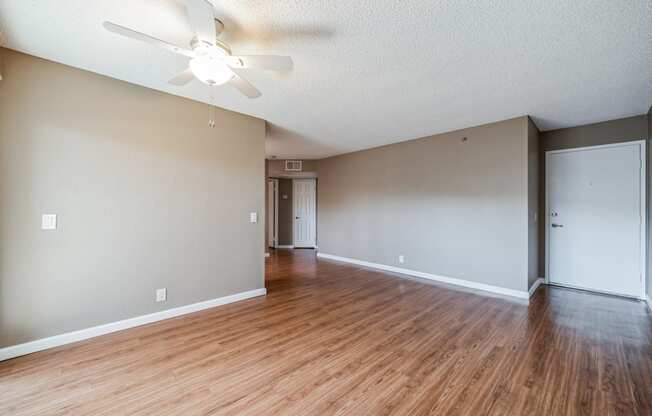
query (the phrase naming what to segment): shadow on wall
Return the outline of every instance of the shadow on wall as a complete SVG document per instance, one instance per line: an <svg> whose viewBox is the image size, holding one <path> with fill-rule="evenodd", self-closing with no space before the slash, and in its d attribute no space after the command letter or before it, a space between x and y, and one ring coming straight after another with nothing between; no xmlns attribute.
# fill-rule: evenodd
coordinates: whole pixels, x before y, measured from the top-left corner
<svg viewBox="0 0 652 416"><path fill-rule="evenodd" d="M325 146L314 139L298 132L290 130L272 123L266 122L266 153L269 158L273 156L281 156L289 158L289 155L283 153L285 149L293 149L298 148L305 149L309 149L307 154L296 154L292 155L292 159L304 159L314 157L314 155L330 155L338 152L332 147Z"/></svg>
<svg viewBox="0 0 652 416"><path fill-rule="evenodd" d="M241 127L250 117L225 110L216 111L216 123L220 128L208 129L206 108L204 104L127 83L117 83L111 79L80 71L75 75L78 88L90 97L101 95L103 99L73 100L59 100L58 97L68 95L69 89L64 81L58 89L56 80L48 87L52 94L43 95L31 89L11 95L17 97L13 102L14 110L27 114L48 114L48 117L40 117L43 123L37 128L59 132L55 137L65 141L67 136L81 140L81 144L90 137L97 143L101 142L106 146L123 146L127 152L145 154L152 158L174 158L180 163L195 163L211 164L215 156L212 152L214 145L213 140L228 139L232 130ZM106 115L115 111L117 105L123 105L130 109L122 114L119 123ZM181 138L169 132L169 124L162 120L175 120L175 128L185 133ZM228 170L239 169L239 161L230 159L230 166L221 166ZM225 142L225 150L236 149L237 144ZM260 126L249 126L250 132L260 134ZM192 140L192 146L183 146L183 140ZM132 140L135 135L140 140Z"/></svg>

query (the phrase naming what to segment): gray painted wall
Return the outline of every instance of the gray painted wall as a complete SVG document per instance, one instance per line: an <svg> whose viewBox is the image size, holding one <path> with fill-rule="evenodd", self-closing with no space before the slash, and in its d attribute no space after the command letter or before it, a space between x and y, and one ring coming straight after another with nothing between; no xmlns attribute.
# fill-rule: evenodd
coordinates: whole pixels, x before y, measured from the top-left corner
<svg viewBox="0 0 652 416"><path fill-rule="evenodd" d="M217 109L216 129L208 129L206 105L0 48L3 58L4 80L0 82L0 347L6 346L236 293L263 287L263 222L249 224L249 212L264 212L264 120ZM40 215L56 212L59 222L57 231L40 230ZM168 288L168 302L155 303L155 288Z"/></svg>
<svg viewBox="0 0 652 416"><path fill-rule="evenodd" d="M541 133L541 143L544 151L607 144L644 139L647 135L647 118L646 114L636 116L569 128L546 131Z"/></svg>
<svg viewBox="0 0 652 416"><path fill-rule="evenodd" d="M540 276L538 272L539 270L539 246L539 232L538 223L540 219L539 208L539 180L538 176L539 172L539 130L531 119L528 117L528 153L527 157L528 169L528 287L530 288Z"/></svg>
<svg viewBox="0 0 652 416"><path fill-rule="evenodd" d="M543 277L545 273L545 219L543 215L545 215L545 151L589 146L624 142L648 138L648 121L647 114L642 115L581 126L541 132L540 137L539 170L539 210L542 214L542 219L539 223L539 275ZM648 187L650 184L650 177L648 168Z"/></svg>
<svg viewBox="0 0 652 416"><path fill-rule="evenodd" d="M318 162L318 244L320 252L447 276L522 291L528 290L528 117L514 119L324 159ZM405 264L398 264L399 253L405 255Z"/></svg>

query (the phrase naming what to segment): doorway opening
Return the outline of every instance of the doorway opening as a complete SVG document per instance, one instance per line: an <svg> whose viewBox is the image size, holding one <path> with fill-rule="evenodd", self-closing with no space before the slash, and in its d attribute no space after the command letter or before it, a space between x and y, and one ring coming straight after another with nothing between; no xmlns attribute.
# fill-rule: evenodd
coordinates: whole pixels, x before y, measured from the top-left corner
<svg viewBox="0 0 652 416"><path fill-rule="evenodd" d="M296 248L316 248L316 179L311 178L307 179L293 179L293 246Z"/></svg>
<svg viewBox="0 0 652 416"><path fill-rule="evenodd" d="M268 219L267 228L267 247L272 248L290 249L295 248L316 248L316 178L280 178L268 178L267 192L268 198L267 205Z"/></svg>
<svg viewBox="0 0 652 416"><path fill-rule="evenodd" d="M546 281L550 284L645 300L646 270L646 156L645 140L614 144L550 151L546 152Z"/></svg>

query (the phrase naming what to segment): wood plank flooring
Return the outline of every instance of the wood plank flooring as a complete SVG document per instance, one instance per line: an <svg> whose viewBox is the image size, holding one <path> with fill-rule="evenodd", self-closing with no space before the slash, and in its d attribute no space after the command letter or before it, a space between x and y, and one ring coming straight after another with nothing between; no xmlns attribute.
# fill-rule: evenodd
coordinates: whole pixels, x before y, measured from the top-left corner
<svg viewBox="0 0 652 416"><path fill-rule="evenodd" d="M269 295L33 354L0 363L0 415L652 415L652 315L643 303L544 286L536 294L529 306L519 301L410 280L367 269L316 259L312 250L277 251L267 261Z"/></svg>

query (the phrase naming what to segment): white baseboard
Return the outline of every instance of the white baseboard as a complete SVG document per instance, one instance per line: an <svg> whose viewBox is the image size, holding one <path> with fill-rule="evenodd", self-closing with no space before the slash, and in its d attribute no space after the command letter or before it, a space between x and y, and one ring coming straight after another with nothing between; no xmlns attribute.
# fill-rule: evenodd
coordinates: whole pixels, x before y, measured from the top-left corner
<svg viewBox="0 0 652 416"><path fill-rule="evenodd" d="M437 275L419 271L380 264L318 252L317 257L349 263L372 268L382 270L408 275L449 284L495 293L508 296L524 299L529 299L529 293L525 291L520 291L461 279Z"/></svg>
<svg viewBox="0 0 652 416"><path fill-rule="evenodd" d="M294 245L277 245L276 249L277 248L284 249L293 249L294 247Z"/></svg>
<svg viewBox="0 0 652 416"><path fill-rule="evenodd" d="M529 290L529 298L531 298L534 294L540 285L544 283L545 279L543 278L538 278Z"/></svg>
<svg viewBox="0 0 652 416"><path fill-rule="evenodd" d="M265 258L270 257L270 253L269 252L265 252L264 255Z"/></svg>
<svg viewBox="0 0 652 416"><path fill-rule="evenodd" d="M0 361L67 344L114 332L139 326L199 311L235 302L247 299L254 297L266 295L266 289L262 288L209 300L136 317L97 326L76 331L44 338L29 342L8 347L0 348Z"/></svg>

